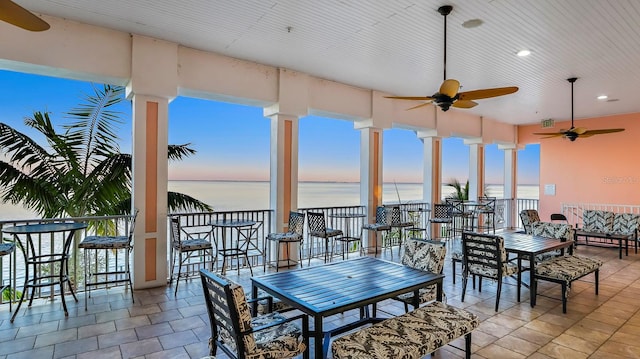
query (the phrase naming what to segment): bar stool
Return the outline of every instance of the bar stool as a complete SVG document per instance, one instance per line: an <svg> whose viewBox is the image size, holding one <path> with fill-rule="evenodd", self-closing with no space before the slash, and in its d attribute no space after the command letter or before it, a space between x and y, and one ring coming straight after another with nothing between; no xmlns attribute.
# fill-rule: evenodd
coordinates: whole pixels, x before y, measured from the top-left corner
<svg viewBox="0 0 640 359"><path fill-rule="evenodd" d="M11 284L12 272L12 254L15 249L15 243L0 243L0 258L8 255L9 259L9 284L0 283L1 287L0 288L0 295L1 297L6 289L12 290ZM12 310L12 302L15 296L13 291L10 295L9 303L10 313Z"/></svg>

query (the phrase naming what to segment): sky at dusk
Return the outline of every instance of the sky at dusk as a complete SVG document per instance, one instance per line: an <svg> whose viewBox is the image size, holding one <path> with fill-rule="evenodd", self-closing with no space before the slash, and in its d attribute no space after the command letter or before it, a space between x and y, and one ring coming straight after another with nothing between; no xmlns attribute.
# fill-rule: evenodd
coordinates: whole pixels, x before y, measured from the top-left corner
<svg viewBox="0 0 640 359"><path fill-rule="evenodd" d="M169 164L169 179L176 180L256 180L265 181L269 179L270 119L263 117L262 108L183 97L178 97L169 104L169 144L191 143L198 152L192 157ZM24 118L32 116L34 111L49 111L53 123L60 124L69 122L64 114L80 103L85 94L93 92L93 86L103 87L98 84L0 70L0 121L32 137L40 143L44 143L38 132L31 130L24 125ZM359 151L360 131L355 129L350 121L311 116L299 119L299 181L327 181L346 182L359 181ZM422 182L423 146L412 130L390 129L383 132L383 182ZM443 183L455 178L464 182L468 176L469 150L460 138L443 138ZM518 183L523 184L537 184L539 175L539 146L533 144L518 152ZM503 182L504 154L496 145L485 145L486 184L499 184ZM118 108L124 121L119 133L122 152L131 153L131 103L125 100Z"/></svg>

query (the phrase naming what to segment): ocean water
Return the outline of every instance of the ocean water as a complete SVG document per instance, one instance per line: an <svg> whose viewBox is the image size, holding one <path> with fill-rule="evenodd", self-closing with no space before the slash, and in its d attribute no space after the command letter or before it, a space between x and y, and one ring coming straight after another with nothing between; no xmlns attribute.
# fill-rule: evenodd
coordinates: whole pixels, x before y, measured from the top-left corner
<svg viewBox="0 0 640 359"><path fill-rule="evenodd" d="M168 187L170 191L185 193L213 206L218 211L257 209L269 209L269 182L233 181L169 181ZM360 205L359 195L360 187L359 183L317 182L299 182L298 203L299 208ZM383 188L383 203L398 202L398 194L402 202L415 201L421 201L422 195L422 185L417 183L384 183ZM21 207L8 204L0 204L0 220L39 218L35 214ZM518 197L526 199L539 199L539 185L519 185L518 190ZM487 185L487 195L503 198L503 185ZM443 198L452 192L452 187L442 186Z"/></svg>

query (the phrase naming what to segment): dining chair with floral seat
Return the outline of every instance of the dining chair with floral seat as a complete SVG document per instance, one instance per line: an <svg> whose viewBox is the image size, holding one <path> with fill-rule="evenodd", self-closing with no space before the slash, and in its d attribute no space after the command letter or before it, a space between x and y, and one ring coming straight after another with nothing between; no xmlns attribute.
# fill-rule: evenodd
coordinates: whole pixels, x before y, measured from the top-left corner
<svg viewBox="0 0 640 359"><path fill-rule="evenodd" d="M446 254L446 242L418 239L407 239L405 243L405 249L400 263L406 266L432 273L441 274L443 270ZM394 298L395 299L403 302L405 307L405 312L409 312L408 305L412 305L417 294L419 304L428 303L437 300L437 286L434 284L412 292L404 293Z"/></svg>
<svg viewBox="0 0 640 359"><path fill-rule="evenodd" d="M574 228L569 224L545 222L533 222L530 226L532 235L547 238L557 239L563 242L574 240ZM564 254L559 249L554 251L541 253L535 257L536 262L542 262Z"/></svg>
<svg viewBox="0 0 640 359"><path fill-rule="evenodd" d="M540 218L537 210L533 209L525 209L520 212L520 217L526 234L531 234L531 223L540 222Z"/></svg>
<svg viewBox="0 0 640 359"><path fill-rule="evenodd" d="M250 307L243 288L239 285L213 273L201 268L200 273L204 295L211 331L211 336L209 341L210 355L216 355L219 348L230 358L244 359L292 358L302 354L305 359L309 359L309 331L308 316L304 314L293 316L288 318L277 312L273 312L252 317Z"/></svg>
<svg viewBox="0 0 640 359"><path fill-rule="evenodd" d="M520 301L521 278L521 273L517 265L509 262L504 244L504 238L500 236L465 231L462 236L463 256L463 288L461 301L464 302L469 275L477 276L479 283L478 288L481 293L482 287L482 278L488 278L497 281L497 290L495 307L495 311L498 311L501 292L502 288L503 278L517 274L517 300Z"/></svg>

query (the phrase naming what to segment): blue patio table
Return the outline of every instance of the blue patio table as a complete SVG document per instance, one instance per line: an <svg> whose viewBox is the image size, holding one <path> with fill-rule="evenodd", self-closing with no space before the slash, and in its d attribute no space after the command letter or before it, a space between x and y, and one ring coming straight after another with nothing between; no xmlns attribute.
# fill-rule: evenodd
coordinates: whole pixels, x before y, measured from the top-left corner
<svg viewBox="0 0 640 359"><path fill-rule="evenodd" d="M360 258L265 275L251 278L253 299L258 297L258 289L262 289L270 295L311 316L314 326L312 333L315 347L315 359L325 358L328 352L331 336L349 331L366 324L383 320L368 315L368 305L408 292L416 292L423 287L436 284L438 300L442 301L442 282L445 275L432 273L412 268L395 263L371 257L360 257ZM323 318L352 309L361 309L361 319L328 331L323 331ZM414 307L418 306L418 297L416 293Z"/></svg>
<svg viewBox="0 0 640 359"><path fill-rule="evenodd" d="M17 244L20 243L25 263L25 281L22 293L16 309L11 318L10 322L13 323L23 301L27 291L30 287L31 291L28 307L32 305L35 289L50 286L59 285L61 298L65 315L68 316L68 312L65 299L64 290L64 284L68 283L72 295L75 301L78 302L69 279L68 268L69 251L74 234L77 230L86 228L88 224L82 223L44 223L42 224L32 224L3 228L3 233L13 234ZM45 253L40 246L34 246L33 235L63 233L68 232L62 244L62 250L57 252L52 249L49 253ZM54 269L57 263L59 272L55 273L44 274L41 270L40 266L52 266ZM27 235L24 242L20 240L20 235ZM30 267L33 272L30 278ZM52 236L55 244L55 236Z"/></svg>

